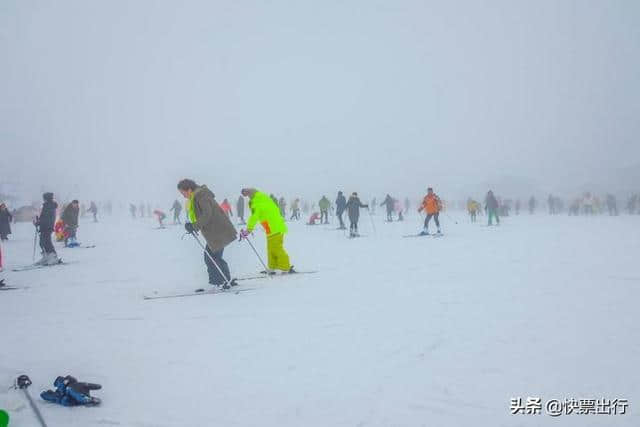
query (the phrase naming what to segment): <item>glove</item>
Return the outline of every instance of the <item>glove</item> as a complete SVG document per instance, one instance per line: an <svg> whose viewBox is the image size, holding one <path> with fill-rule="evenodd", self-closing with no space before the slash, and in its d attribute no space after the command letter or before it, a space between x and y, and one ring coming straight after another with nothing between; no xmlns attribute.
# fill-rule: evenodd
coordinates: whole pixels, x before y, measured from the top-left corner
<svg viewBox="0 0 640 427"><path fill-rule="evenodd" d="M185 230L190 234L197 234L197 230L195 228L194 224L190 222L186 222L185 225Z"/></svg>
<svg viewBox="0 0 640 427"><path fill-rule="evenodd" d="M240 232L240 240L247 239L250 233L248 230L244 229L243 228Z"/></svg>

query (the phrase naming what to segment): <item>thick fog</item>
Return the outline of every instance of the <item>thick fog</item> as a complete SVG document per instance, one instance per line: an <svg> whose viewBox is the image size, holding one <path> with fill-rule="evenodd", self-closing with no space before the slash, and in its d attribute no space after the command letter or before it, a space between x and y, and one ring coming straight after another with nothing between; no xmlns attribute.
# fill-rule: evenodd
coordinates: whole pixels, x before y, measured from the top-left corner
<svg viewBox="0 0 640 427"><path fill-rule="evenodd" d="M179 178L190 177L224 195L236 196L242 186L254 186L278 195L334 195L338 189L373 194L421 194L428 184L457 197L492 185L544 191L571 191L603 180L612 186L625 186L624 177L640 167L640 83L640 2L634 1L313 1L42 1L6 0L0 3L0 182L14 183L32 199L44 190L54 191L60 199L73 197L123 200L163 200L178 197L175 186Z"/></svg>

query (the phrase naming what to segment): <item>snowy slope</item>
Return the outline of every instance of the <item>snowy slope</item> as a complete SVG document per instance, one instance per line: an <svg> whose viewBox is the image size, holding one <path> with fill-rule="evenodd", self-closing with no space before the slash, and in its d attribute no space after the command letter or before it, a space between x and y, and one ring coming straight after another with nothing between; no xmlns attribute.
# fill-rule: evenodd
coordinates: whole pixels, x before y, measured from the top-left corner
<svg viewBox="0 0 640 427"><path fill-rule="evenodd" d="M33 381L32 396L47 388L57 375L72 374L80 379L103 384L101 407L72 409L39 403L50 426L469 426L632 426L640 423L635 406L640 400L637 362L640 358L640 325L637 306L640 299L640 217L584 218L525 216L507 218L499 228L467 223L466 216L454 214L459 225L444 217L445 238L404 239L399 236L419 230L419 216L412 215L403 223L386 224L377 216L375 234L365 213L360 222L364 238L350 240L332 227L292 224L285 243L298 270L319 269L319 274L244 282L242 286L259 288L242 293L144 301L144 294L189 291L207 284L201 250L176 227L155 231L152 221L108 218L100 223L81 222L79 240L98 245L95 249L58 249L71 264L39 271L3 273L10 284L28 289L0 292L0 384L9 384L19 373L28 373ZM588 416L509 415L510 397L630 399L630 415ZM31 261L32 225L18 224L12 241L3 246L8 269ZM234 243L225 253L234 275L258 272L260 265L245 243ZM13 426L35 426L36 422L20 394L0 388L0 407L12 409ZM256 235L256 247L264 253L264 236Z"/></svg>

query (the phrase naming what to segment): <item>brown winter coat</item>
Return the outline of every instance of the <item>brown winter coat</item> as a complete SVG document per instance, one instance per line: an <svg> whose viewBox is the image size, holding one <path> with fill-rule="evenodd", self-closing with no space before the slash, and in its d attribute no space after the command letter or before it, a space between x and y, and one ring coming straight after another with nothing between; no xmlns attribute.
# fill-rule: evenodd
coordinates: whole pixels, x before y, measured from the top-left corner
<svg viewBox="0 0 640 427"><path fill-rule="evenodd" d="M236 239L237 233L229 218L224 212L216 201L215 196L206 186L203 185L195 189L193 196L193 206L197 221L194 225L196 229L200 231L204 237L210 249L215 252L222 249Z"/></svg>

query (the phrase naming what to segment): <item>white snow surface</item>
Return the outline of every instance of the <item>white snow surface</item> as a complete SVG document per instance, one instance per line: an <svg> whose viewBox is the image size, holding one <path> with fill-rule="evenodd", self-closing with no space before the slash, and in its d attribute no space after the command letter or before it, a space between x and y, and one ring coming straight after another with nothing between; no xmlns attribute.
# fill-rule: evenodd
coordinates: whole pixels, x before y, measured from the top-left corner
<svg viewBox="0 0 640 427"><path fill-rule="evenodd" d="M34 382L30 390L50 426L127 426L136 427L209 426L638 426L640 393L638 362L640 358L640 217L577 217L537 215L504 218L501 227L485 227L486 216L471 225L463 212L441 217L444 238L401 238L422 228L417 213L400 223L384 224L381 214L375 217L375 232L365 210L360 221L363 238L349 239L333 225L312 227L292 222L284 244L298 270L320 270L317 274L241 282L241 287L258 288L244 293L143 301L143 295L191 291L208 285L202 251L177 225L158 231L153 220L103 217L99 223L83 220L77 235L84 244L97 244L96 249L64 249L58 245L58 253L70 264L33 271L11 272L11 268L32 262L33 225L15 224L12 240L3 244L6 282L26 289L0 292L0 407L9 408L13 427L38 425L21 392L6 390L17 375L27 373ZM544 399L629 399L628 415L510 415L510 398L531 396ZM104 401L98 408L66 408L39 400L39 392L51 387L56 376L69 374L104 387L93 394ZM255 273L262 267L246 243L233 243L224 251L234 276ZM261 255L265 252L264 235L257 233L254 241Z"/></svg>

